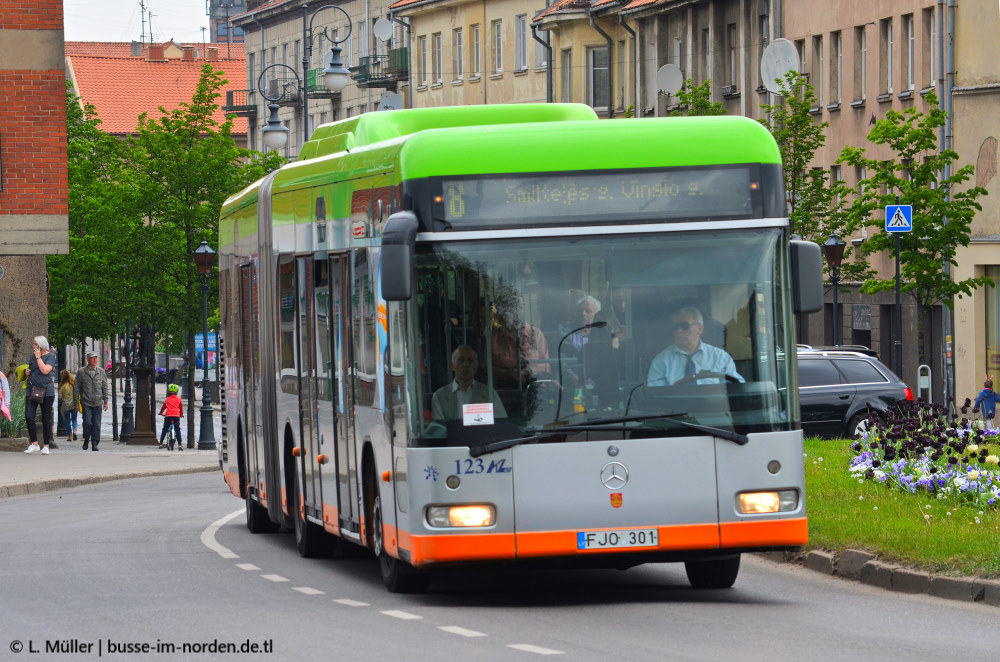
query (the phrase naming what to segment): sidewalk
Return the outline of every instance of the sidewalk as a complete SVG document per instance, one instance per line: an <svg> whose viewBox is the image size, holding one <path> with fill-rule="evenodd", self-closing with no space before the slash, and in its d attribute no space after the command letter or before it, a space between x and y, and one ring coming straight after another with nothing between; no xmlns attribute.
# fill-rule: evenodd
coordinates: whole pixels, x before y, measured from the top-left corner
<svg viewBox="0 0 1000 662"><path fill-rule="evenodd" d="M67 442L65 436L54 438L59 448L46 455L39 453L26 454L22 451L28 447L28 439L0 439L0 498L41 492L113 480L161 475L219 471L220 488L222 481L217 450L195 450L199 436L200 410L200 397L194 412L186 412L181 424L187 447L183 451L160 449L156 446L132 446L113 442L112 438L111 411L104 412L102 418L102 433L98 452L82 450L82 428L78 422L78 440ZM214 409L214 433L217 447L221 440L221 415L217 405ZM186 417L191 414L195 417L195 433L193 441L187 438ZM165 393L165 386L157 383L157 404L162 403ZM163 418L158 416L156 420L156 433L158 437ZM122 399L119 391L118 404L120 422Z"/></svg>

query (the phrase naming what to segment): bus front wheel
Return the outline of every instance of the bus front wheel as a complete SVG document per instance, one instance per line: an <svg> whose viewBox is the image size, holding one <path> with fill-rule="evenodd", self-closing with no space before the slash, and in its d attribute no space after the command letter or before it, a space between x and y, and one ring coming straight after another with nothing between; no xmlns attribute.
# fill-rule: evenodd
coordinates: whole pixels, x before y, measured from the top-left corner
<svg viewBox="0 0 1000 662"><path fill-rule="evenodd" d="M429 583L430 577L429 573L418 570L403 561L389 555L385 548L384 533L384 521L382 505L380 494L376 493L372 509L372 536L373 550L379 562L382 579L385 586L391 593L419 593L425 591Z"/></svg>
<svg viewBox="0 0 1000 662"><path fill-rule="evenodd" d="M691 561L685 562L685 568L688 579L692 587L702 589L731 588L735 582L739 571L741 555L737 554L730 557L700 561Z"/></svg>

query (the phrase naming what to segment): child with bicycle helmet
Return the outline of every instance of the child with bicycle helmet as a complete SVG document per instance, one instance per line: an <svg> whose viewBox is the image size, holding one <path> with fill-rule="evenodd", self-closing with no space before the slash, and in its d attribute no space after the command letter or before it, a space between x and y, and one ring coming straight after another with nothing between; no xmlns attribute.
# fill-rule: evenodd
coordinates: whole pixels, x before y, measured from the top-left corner
<svg viewBox="0 0 1000 662"><path fill-rule="evenodd" d="M182 440L180 423L180 419L183 415L183 404L178 392L178 386L175 384L169 384L167 389L168 395L161 407L159 413L164 416L164 421L160 437L160 448L164 447L164 440L172 425L174 433L169 443L169 450L174 450L174 440L176 439L178 450L182 450L184 446Z"/></svg>

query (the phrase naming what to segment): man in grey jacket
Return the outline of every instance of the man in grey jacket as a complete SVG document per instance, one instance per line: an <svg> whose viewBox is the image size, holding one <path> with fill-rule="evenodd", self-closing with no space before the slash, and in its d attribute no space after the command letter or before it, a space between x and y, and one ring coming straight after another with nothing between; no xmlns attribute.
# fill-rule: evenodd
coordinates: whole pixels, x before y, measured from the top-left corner
<svg viewBox="0 0 1000 662"><path fill-rule="evenodd" d="M75 378L73 400L81 404L83 424L83 450L87 449L89 445L93 451L97 451L100 439L102 410L106 411L108 407L108 382L106 372L97 366L99 353L89 350L86 355L87 365L78 371Z"/></svg>

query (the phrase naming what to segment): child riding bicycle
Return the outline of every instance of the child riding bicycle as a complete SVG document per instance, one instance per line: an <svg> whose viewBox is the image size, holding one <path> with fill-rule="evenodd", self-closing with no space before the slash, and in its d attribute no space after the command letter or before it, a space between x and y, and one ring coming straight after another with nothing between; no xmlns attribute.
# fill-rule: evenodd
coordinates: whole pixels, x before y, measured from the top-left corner
<svg viewBox="0 0 1000 662"><path fill-rule="evenodd" d="M178 387L175 383L168 385L168 395L161 407L159 413L164 416L164 421L160 437L160 447L163 447L165 438L172 427L174 432L170 435L169 446L171 452L174 448L175 438L178 445L178 450L183 450L184 445L182 440L180 424L180 419L183 415L183 404L178 392Z"/></svg>

